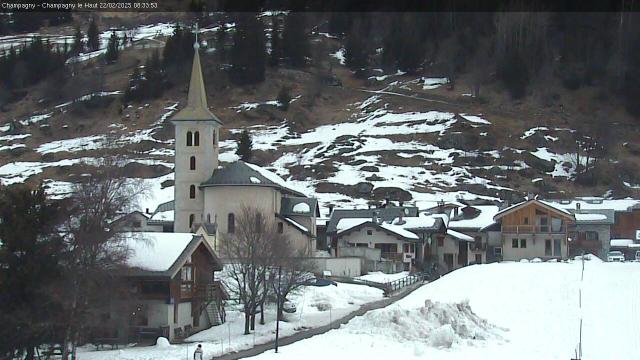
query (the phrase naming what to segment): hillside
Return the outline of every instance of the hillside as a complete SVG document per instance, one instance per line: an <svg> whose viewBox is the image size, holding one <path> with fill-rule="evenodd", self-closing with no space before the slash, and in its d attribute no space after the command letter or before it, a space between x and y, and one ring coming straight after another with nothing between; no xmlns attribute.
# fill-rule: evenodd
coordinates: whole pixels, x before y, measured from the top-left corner
<svg viewBox="0 0 640 360"><path fill-rule="evenodd" d="M483 87L481 97L471 97L471 73L457 76L453 89L443 74L426 71L422 74L385 73L376 69L369 78L360 79L344 66L344 41L318 31L311 36L315 61L304 69L268 68L265 81L257 85L238 86L231 83L212 45L201 53L210 107L225 124L222 134L221 161L235 161L236 135L244 128L250 130L254 145L254 162L272 169L307 193L318 197L322 204L362 205L388 197L405 201L435 201L443 199L516 199L531 191L555 198L579 195L631 196L637 193L640 181L637 171L639 150L637 121L625 112L619 100L595 87L584 87L574 92L550 83L546 96L531 96L514 102L496 82ZM102 50L74 59L74 79L62 86L50 79L25 89L22 99L3 104L0 122L0 180L2 184L47 182L55 194L67 191L71 182L79 181L104 154L119 154L132 177L148 179L154 195L140 206L144 210L172 197L171 187L160 191L161 185L171 185L173 156L173 127L167 120L186 100L189 64L183 65L183 72L171 78L173 85L158 99L123 105L122 98L130 74L153 53L154 43L162 44L173 31L172 21L161 23L127 24L139 45L125 47L116 63L107 65L100 61L110 32L101 34ZM605 150L596 163L575 155L577 132L593 137L606 133ZM573 181L577 164L592 166L595 180L585 184ZM71 27L43 28L42 32L60 40L73 33ZM285 112L275 99L282 87L287 87L293 100ZM327 69L342 84L337 87L318 79ZM584 131L584 124L596 118L603 119L596 133ZM211 43L217 27L203 27L200 38ZM0 44L20 43L24 38L15 35L0 37ZM9 125L13 118L18 125L14 130ZM227 24L226 31L233 32L234 24Z"/></svg>

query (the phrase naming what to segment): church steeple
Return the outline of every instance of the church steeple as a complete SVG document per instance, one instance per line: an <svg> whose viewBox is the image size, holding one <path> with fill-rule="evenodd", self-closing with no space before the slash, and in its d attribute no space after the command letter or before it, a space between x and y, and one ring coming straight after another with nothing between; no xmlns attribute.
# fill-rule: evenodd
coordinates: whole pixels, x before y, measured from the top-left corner
<svg viewBox="0 0 640 360"><path fill-rule="evenodd" d="M196 31L196 41L194 44L194 55L187 102L187 106L172 117L173 121L187 120L208 121L214 121L222 125L221 121L208 109L207 98L200 61L199 50L199 44L197 38L197 29Z"/></svg>

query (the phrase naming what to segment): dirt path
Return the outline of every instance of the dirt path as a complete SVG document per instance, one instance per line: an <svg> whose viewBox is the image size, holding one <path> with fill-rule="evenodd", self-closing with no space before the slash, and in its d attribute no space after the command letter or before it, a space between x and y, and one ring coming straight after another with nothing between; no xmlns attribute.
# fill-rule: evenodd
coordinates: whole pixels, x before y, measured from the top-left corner
<svg viewBox="0 0 640 360"><path fill-rule="evenodd" d="M291 344L295 342L309 338L316 335L322 334L334 329L338 329L341 325L345 324L355 317L363 315L369 311L379 309L387 306L403 298L425 283L420 282L406 287L391 296L378 301L363 305L359 309L354 311L349 314L326 325L299 332L287 337L283 337L279 339L279 347ZM259 345L252 348L215 357L215 360L233 360L256 356L267 351L274 351L275 341Z"/></svg>

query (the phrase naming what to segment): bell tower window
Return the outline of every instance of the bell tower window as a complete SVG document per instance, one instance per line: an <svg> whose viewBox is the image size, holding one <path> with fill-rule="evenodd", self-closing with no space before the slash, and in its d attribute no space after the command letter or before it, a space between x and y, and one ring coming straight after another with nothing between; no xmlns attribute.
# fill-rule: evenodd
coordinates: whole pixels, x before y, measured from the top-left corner
<svg viewBox="0 0 640 360"><path fill-rule="evenodd" d="M191 146L193 145L192 138L192 132L190 131L189 130L186 134L186 146Z"/></svg>
<svg viewBox="0 0 640 360"><path fill-rule="evenodd" d="M196 131L194 134L193 145L195 146L199 146L199 131Z"/></svg>
<svg viewBox="0 0 640 360"><path fill-rule="evenodd" d="M192 227L195 220L195 214L190 214L189 217L189 228L191 228Z"/></svg>
<svg viewBox="0 0 640 360"><path fill-rule="evenodd" d="M217 138L216 134L217 135L216 131L214 128L212 135L212 144L215 145L216 145Z"/></svg>
<svg viewBox="0 0 640 360"><path fill-rule="evenodd" d="M190 185L189 191L189 195L190 199L195 199L196 195L196 189L195 185Z"/></svg>
<svg viewBox="0 0 640 360"><path fill-rule="evenodd" d="M195 156L191 156L190 159L190 170L196 170L196 160Z"/></svg>

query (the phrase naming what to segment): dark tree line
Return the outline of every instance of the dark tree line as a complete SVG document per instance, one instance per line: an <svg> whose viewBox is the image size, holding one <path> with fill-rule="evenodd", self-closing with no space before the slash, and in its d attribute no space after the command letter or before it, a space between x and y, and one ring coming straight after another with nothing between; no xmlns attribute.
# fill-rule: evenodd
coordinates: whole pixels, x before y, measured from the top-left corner
<svg viewBox="0 0 640 360"><path fill-rule="evenodd" d="M11 48L5 52L4 56L0 56L0 85L4 85L8 89L13 89L28 86L39 82L58 70L63 68L67 57L67 53L64 49L60 49L51 45L48 41L44 41L40 38L36 38L30 43L17 48Z"/></svg>

